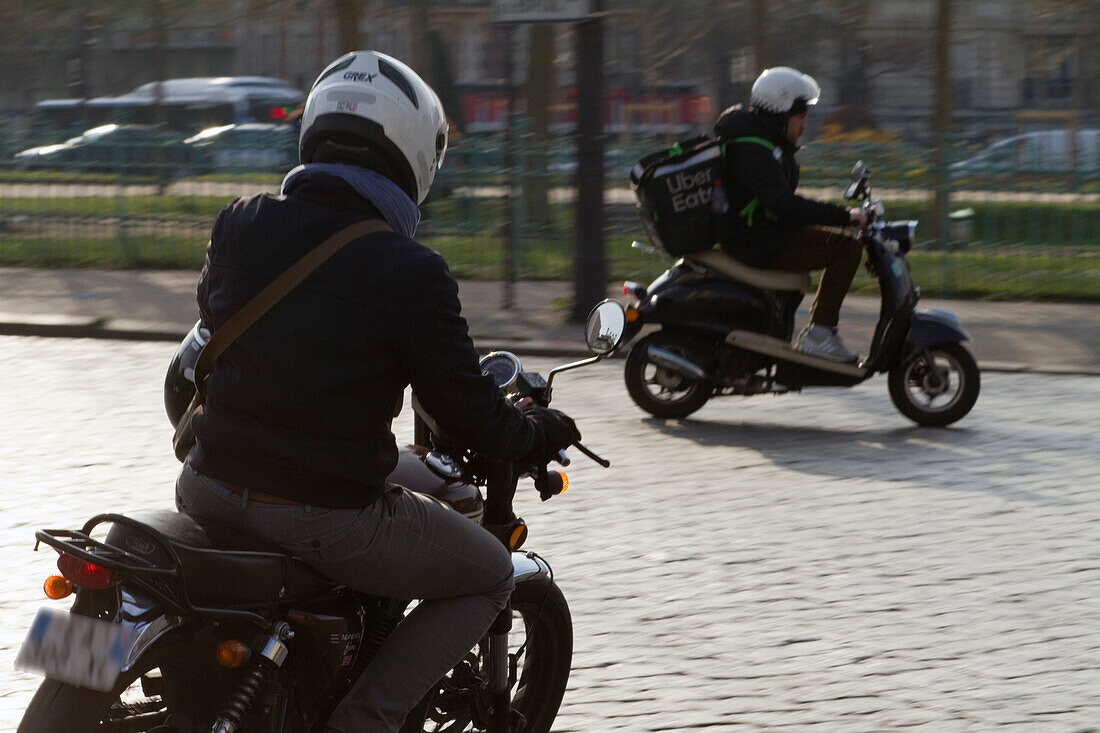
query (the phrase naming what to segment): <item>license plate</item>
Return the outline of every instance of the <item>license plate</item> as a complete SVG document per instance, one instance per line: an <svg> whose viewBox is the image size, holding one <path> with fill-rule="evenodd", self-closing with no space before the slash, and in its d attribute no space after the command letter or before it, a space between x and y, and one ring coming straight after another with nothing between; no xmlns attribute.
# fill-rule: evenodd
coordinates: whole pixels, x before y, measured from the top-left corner
<svg viewBox="0 0 1100 733"><path fill-rule="evenodd" d="M41 608L37 613L16 659L15 668L79 686L105 692L112 689L118 677L132 641L133 630L126 626L48 608Z"/></svg>

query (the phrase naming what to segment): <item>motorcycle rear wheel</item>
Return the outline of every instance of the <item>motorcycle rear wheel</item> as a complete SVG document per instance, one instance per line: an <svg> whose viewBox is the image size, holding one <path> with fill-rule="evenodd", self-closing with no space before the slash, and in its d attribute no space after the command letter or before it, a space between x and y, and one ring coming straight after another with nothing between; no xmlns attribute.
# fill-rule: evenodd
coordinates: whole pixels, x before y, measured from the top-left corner
<svg viewBox="0 0 1100 733"><path fill-rule="evenodd" d="M163 723L168 714L165 703L157 696L145 696L141 691L140 678L157 666L145 656L145 664L122 674L114 692L102 692L78 687L52 679L44 679L33 697L18 728L18 733L107 733L111 731L151 731Z"/></svg>
<svg viewBox="0 0 1100 733"><path fill-rule="evenodd" d="M536 578L518 583L512 595L513 625L509 654L518 656L518 673L512 691L512 708L526 719L525 733L549 733L562 701L571 668L572 648L572 623L567 603L559 588L549 578ZM429 694L426 717L422 727L406 724L401 733L455 733L485 729L481 724L483 703L475 680L481 673L478 655L473 652Z"/></svg>
<svg viewBox="0 0 1100 733"><path fill-rule="evenodd" d="M905 364L896 366L890 371L888 382L891 399L902 414L922 426L944 426L952 424L968 414L977 400L980 390L980 371L973 357L967 349L957 342L933 345Z"/></svg>
<svg viewBox="0 0 1100 733"><path fill-rule="evenodd" d="M654 344L681 356L688 356L689 350L685 339L659 332L638 341L632 348L626 360L624 371L624 378L628 392L635 403L642 409L655 417L665 419L682 419L692 414L705 405L711 394L710 388L674 373L648 360L647 345Z"/></svg>
<svg viewBox="0 0 1100 733"><path fill-rule="evenodd" d="M210 721L191 720L186 713L171 709L160 689L178 691L173 685L185 684L190 686L212 684L220 689L221 682L212 682L213 678L208 675L199 680L194 673L183 680L161 676L161 663L191 653L195 650L185 639L159 642L139 658L134 668L123 672L112 692L100 692L49 679L44 680L33 697L18 728L18 733L184 733L193 730L210 730ZM271 724L267 715L246 715L238 732L243 733L257 733L268 730ZM273 705L274 710L286 712L287 697L281 693Z"/></svg>

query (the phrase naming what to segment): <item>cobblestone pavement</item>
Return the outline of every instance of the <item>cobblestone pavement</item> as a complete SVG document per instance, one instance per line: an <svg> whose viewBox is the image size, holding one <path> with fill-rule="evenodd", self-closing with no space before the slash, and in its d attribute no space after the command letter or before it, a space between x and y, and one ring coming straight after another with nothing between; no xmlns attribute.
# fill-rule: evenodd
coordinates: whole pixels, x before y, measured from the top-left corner
<svg viewBox="0 0 1100 733"><path fill-rule="evenodd" d="M550 560L573 611L576 643L573 675L555 730L562 733L688 731L1100 731L1100 529L1099 378L1029 374L987 374L975 412L950 430L916 429L892 408L882 378L850 390L819 390L776 398L714 400L689 421L650 420L628 401L618 360L558 376L554 404L577 418L587 445L614 463L604 470L576 454L568 493L544 505L521 486L520 510L531 526L529 546ZM0 583L0 730L13 730L38 679L12 670L12 660L34 610L44 603L40 582L52 570L52 551L32 552L34 528L78 525L97 511L169 506L175 467L160 399L161 376L174 347L167 343L0 337L0 539L6 571ZM411 418L405 413L395 426L400 439L411 438ZM526 358L527 366L546 372L554 361Z"/></svg>

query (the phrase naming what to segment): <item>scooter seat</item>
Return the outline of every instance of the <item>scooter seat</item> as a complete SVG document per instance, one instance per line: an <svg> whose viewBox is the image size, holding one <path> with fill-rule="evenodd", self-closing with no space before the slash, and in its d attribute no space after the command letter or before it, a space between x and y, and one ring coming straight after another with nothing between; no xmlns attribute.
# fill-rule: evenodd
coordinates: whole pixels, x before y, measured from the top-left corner
<svg viewBox="0 0 1100 733"><path fill-rule="evenodd" d="M211 607L242 607L266 605L315 596L334 586L334 582L317 572L303 561L287 553L276 545L215 522L198 522L185 514L168 510L155 510L126 514L128 519L150 528L166 540L178 558L189 601L192 605ZM128 524L113 524L107 536L108 543L145 556L159 566L166 566L170 559L142 528Z"/></svg>
<svg viewBox="0 0 1100 733"><path fill-rule="evenodd" d="M771 290L796 291L806 292L812 287L809 273L759 269L746 265L716 248L692 253L684 258L718 271L734 279L755 287Z"/></svg>

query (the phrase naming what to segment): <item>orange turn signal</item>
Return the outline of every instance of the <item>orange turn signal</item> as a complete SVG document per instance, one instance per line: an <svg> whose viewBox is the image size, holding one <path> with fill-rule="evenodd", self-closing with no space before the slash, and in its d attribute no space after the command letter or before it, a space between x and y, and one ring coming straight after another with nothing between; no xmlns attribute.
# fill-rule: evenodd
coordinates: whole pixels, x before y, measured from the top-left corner
<svg viewBox="0 0 1100 733"><path fill-rule="evenodd" d="M43 588L45 594L49 599L57 600L65 598L72 594L72 585L70 581L64 577L59 575L53 575L48 577L44 583Z"/></svg>
<svg viewBox="0 0 1100 733"><path fill-rule="evenodd" d="M509 538L509 549L516 550L522 546L526 540L528 533L528 529L526 525L521 523L514 527Z"/></svg>
<svg viewBox="0 0 1100 733"><path fill-rule="evenodd" d="M216 658L219 665L226 668L236 668L242 666L250 658L250 649L243 643L235 639L227 639L218 644L216 652Z"/></svg>
<svg viewBox="0 0 1100 733"><path fill-rule="evenodd" d="M626 322L634 322L639 318L639 314L636 308L632 306L628 306L625 311Z"/></svg>

